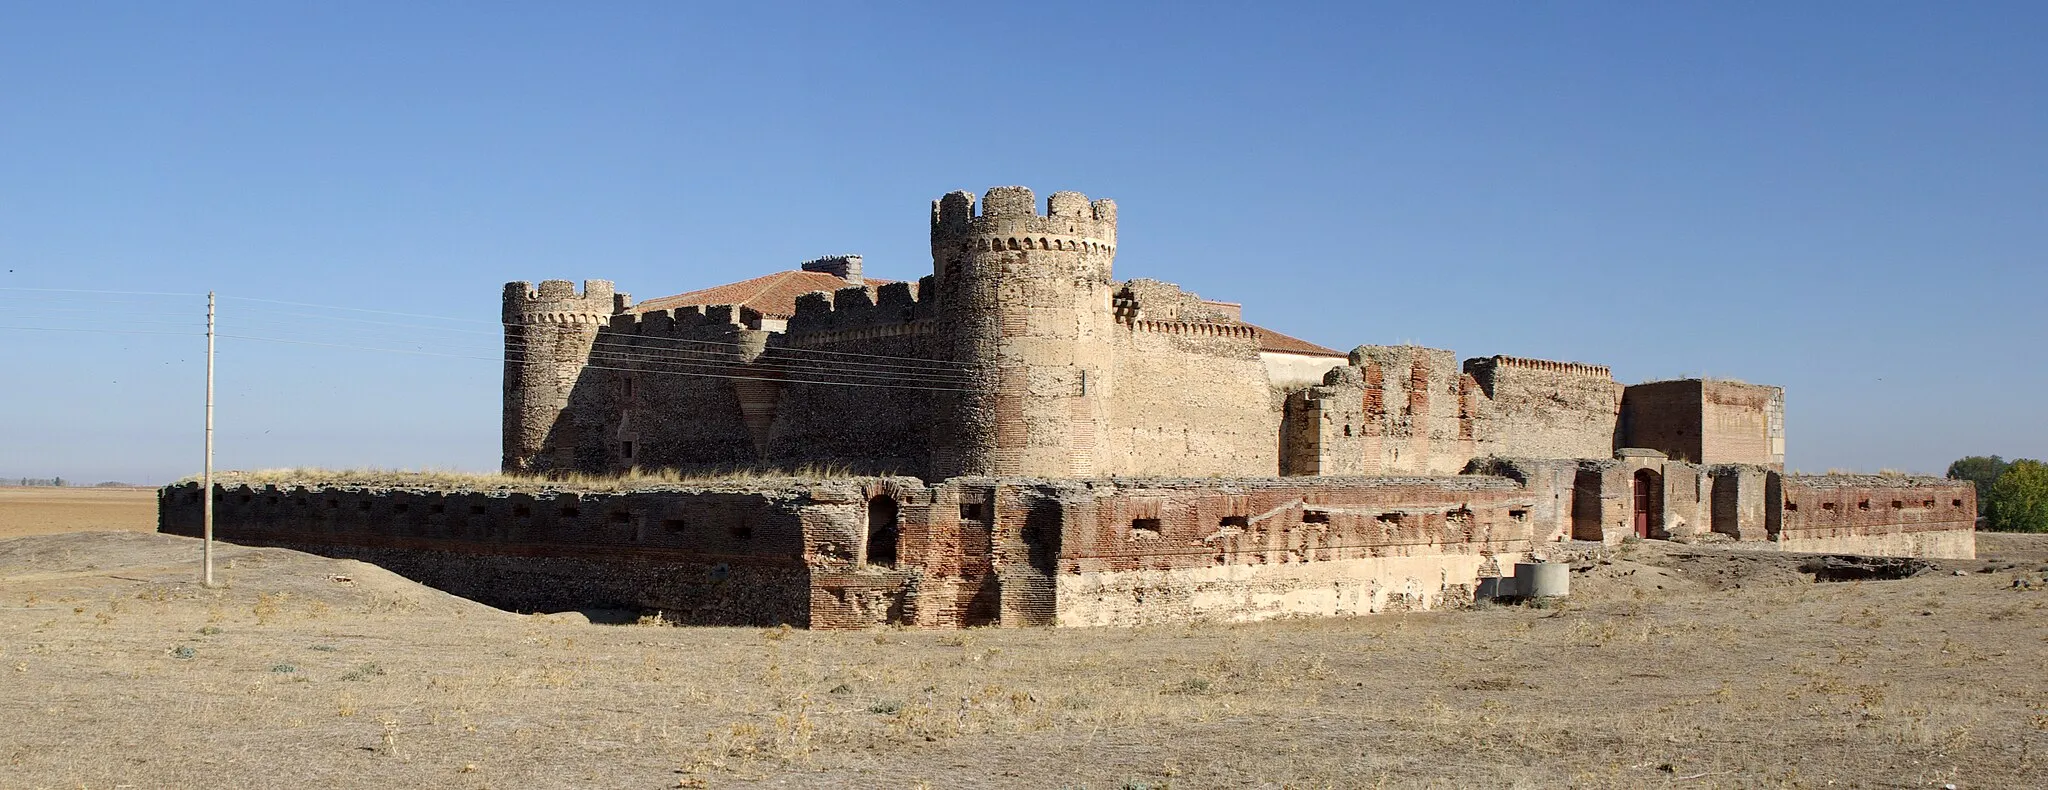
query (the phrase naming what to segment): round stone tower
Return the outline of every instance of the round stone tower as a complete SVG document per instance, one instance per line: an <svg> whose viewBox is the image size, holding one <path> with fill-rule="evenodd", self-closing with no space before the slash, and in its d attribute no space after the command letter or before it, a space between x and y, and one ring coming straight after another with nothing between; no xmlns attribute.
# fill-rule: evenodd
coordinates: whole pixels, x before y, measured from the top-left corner
<svg viewBox="0 0 2048 790"><path fill-rule="evenodd" d="M503 300L503 319L506 343L502 440L502 469L509 474L577 470L579 450L588 444L602 454L603 446L593 428L579 431L579 422L593 426L603 416L567 414L598 334L625 300L607 280L585 280L581 294L569 280L547 280L534 290L524 281L506 283Z"/></svg>
<svg viewBox="0 0 2048 790"><path fill-rule="evenodd" d="M953 361L961 364L974 383L967 391L947 394L939 414L933 471L937 476L992 475L1095 477L1097 448L1105 428L1104 402L1110 393L1111 273L1116 241L1116 205L1108 199L1091 202L1079 192L1055 192L1041 215L1031 189L1011 186L988 189L978 209L972 193L951 192L932 204L931 233L940 331Z"/></svg>

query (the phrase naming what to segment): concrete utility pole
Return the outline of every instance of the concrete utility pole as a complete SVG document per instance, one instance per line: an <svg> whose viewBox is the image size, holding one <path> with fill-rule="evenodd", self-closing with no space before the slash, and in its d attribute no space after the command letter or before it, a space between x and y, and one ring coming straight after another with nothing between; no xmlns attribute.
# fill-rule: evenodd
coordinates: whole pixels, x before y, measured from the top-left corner
<svg viewBox="0 0 2048 790"><path fill-rule="evenodd" d="M207 296L207 329L205 423L204 429L205 457L203 469L203 536L202 540L203 586L210 588L214 586L213 559L214 494L213 489L214 429L215 296L210 290Z"/></svg>

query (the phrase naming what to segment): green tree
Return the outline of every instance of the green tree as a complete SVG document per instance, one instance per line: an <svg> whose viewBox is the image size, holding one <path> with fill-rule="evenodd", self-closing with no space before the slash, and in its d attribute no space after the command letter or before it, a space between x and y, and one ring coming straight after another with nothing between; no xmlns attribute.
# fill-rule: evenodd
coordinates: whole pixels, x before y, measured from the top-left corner
<svg viewBox="0 0 2048 790"><path fill-rule="evenodd" d="M1990 487L1989 527L1993 530L2023 532L2048 532L2048 466L2039 461L2017 458Z"/></svg>
<svg viewBox="0 0 2048 790"><path fill-rule="evenodd" d="M1972 481L1977 494L1978 516L1989 517L1990 487L2007 469L2010 464L1997 455L1987 456L1971 456L1960 459L1949 465L1946 476L1951 479Z"/></svg>

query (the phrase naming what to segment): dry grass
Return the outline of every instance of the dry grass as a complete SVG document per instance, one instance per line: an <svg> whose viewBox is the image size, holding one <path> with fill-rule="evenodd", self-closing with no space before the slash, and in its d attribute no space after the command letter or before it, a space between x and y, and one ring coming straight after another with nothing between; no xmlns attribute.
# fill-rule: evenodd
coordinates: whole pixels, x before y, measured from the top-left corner
<svg viewBox="0 0 2048 790"><path fill-rule="evenodd" d="M224 551L225 590L191 585L192 542L163 536L86 535L0 542L0 708L9 711L9 737L0 747L0 786L89 786L784 787L1824 787L2013 787L2036 783L2048 756L2048 593L2013 589L2014 570L1855 584L1791 584L1677 592L1611 586L1552 609L1497 607L1472 612L1130 629L818 632L596 625L499 613L415 587L368 567L272 549Z"/></svg>
<svg viewBox="0 0 2048 790"><path fill-rule="evenodd" d="M157 505L155 488L135 488L13 487L0 487L0 538L53 534L91 529L153 532L157 525Z"/></svg>
<svg viewBox="0 0 2048 790"><path fill-rule="evenodd" d="M492 490L572 489L582 491L622 491L673 486L692 486L734 483L767 483L852 477L856 474L847 467L828 465L803 465L794 467L761 467L686 472L673 469L635 469L622 474L571 473L551 475L520 475L439 470L345 469L338 470L307 467L215 472L215 483L227 485L312 485L342 487L409 488ZM199 483L198 475L181 479L180 483Z"/></svg>

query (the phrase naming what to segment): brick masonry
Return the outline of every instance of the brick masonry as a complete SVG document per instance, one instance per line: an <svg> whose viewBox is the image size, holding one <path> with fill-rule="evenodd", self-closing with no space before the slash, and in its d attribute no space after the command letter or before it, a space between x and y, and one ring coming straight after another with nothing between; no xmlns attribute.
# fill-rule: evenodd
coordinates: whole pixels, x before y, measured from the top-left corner
<svg viewBox="0 0 2048 790"><path fill-rule="evenodd" d="M1764 467L1699 467L1645 453L1611 461L1489 458L1454 476L1077 479L961 477L934 484L902 476L659 487L620 493L543 486L492 491L221 484L216 489L216 534L233 543L278 546L370 561L441 589L503 608L532 611L602 608L660 612L680 623L858 628L892 623L923 627L1094 625L1354 614L1466 605L1479 578L1512 573L1512 563L1574 538L1617 543L1646 516L1650 537L1678 537L1711 529L1760 548L1917 556L1972 557L1974 494L1969 485L1923 478L1786 477ZM199 486L185 483L160 491L160 530L196 536L202 502ZM1641 479L1655 479L1652 512L1637 511L1633 493Z"/></svg>

